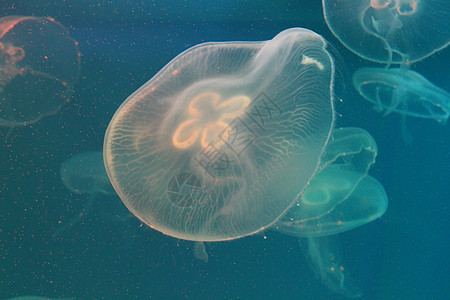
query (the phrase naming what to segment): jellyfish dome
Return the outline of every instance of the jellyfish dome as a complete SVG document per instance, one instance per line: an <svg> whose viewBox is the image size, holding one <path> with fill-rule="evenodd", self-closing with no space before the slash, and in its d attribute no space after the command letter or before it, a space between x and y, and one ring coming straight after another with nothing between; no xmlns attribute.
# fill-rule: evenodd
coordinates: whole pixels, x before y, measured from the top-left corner
<svg viewBox="0 0 450 300"><path fill-rule="evenodd" d="M54 114L66 103L73 93L73 86L78 79L80 68L80 54L77 42L71 38L68 31L59 23L52 18L44 17L18 16L8 16L0 19L0 126L11 128L36 123L44 117Z"/></svg>
<svg viewBox="0 0 450 300"><path fill-rule="evenodd" d="M386 193L382 185L374 178L367 174L369 169L374 162L378 152L376 144L371 135L363 129L350 127L334 130L333 138L330 142L323 157L322 164L319 172L311 181L300 197L298 202L289 209L285 215L279 219L273 229L289 235L300 237L317 237L331 235L347 231L373 221L383 215L387 208L388 201Z"/></svg>
<svg viewBox="0 0 450 300"><path fill-rule="evenodd" d="M448 0L322 0L325 19L331 31L347 48L356 54L368 60L381 63L402 63L418 61L448 46L450 42L450 13Z"/></svg>
<svg viewBox="0 0 450 300"><path fill-rule="evenodd" d="M420 117L420 118L433 119L441 123L445 124L450 114L450 93L438 87L417 72L403 68L394 68L390 69L380 68L360 68L353 74L353 82L354 86L361 96L375 105L375 109L379 111L385 111L386 114L393 112L399 113L405 116Z"/></svg>
<svg viewBox="0 0 450 300"><path fill-rule="evenodd" d="M110 195L114 195L115 193L104 168L103 157L103 153L100 151L92 151L88 152L85 152L78 154L63 162L60 169L61 178L65 186L71 191L78 194L91 194L100 193Z"/></svg>
<svg viewBox="0 0 450 300"><path fill-rule="evenodd" d="M206 43L195 46L178 55L150 80L129 97L118 109L108 127L104 144L104 159L108 175L116 191L129 210L147 225L169 236L196 241L216 241L233 239L256 233L273 223L293 202L315 172L334 123L334 111L332 95L334 70L333 61L326 49L327 44L321 36L307 29L295 28L283 31L269 41L249 42L226 42Z"/></svg>
<svg viewBox="0 0 450 300"><path fill-rule="evenodd" d="M103 153L100 151L92 151L88 152L84 152L73 156L61 164L60 173L64 186L72 192L78 194L83 194L90 195L82 211L68 222L55 229L53 236L55 239L59 237L61 233L71 228L82 220L85 216L93 210L93 205L97 195L99 194L110 195L115 195L115 192L106 173L103 161Z"/></svg>

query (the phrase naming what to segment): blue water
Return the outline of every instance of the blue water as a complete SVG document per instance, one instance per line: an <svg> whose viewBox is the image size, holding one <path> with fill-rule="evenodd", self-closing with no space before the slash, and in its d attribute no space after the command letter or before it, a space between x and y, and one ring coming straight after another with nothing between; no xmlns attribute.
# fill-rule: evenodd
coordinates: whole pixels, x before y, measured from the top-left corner
<svg viewBox="0 0 450 300"><path fill-rule="evenodd" d="M81 0L48 2L34 0L11 4L9 0L0 4L0 16L13 15L52 16L65 26L79 43L82 56L81 76L71 101L58 113L30 126L15 129L0 144L0 299L23 295L90 299L342 299L332 293L315 277L299 247L297 239L269 231L235 241L205 244L210 259L206 264L193 256L193 243L168 237L143 225L129 214L119 198L100 196L94 204L94 211L57 239L51 238L54 230L80 213L89 197L72 193L63 186L59 174L60 163L73 155L85 151L97 151L102 149L104 133L111 117L121 103L176 55L191 46L206 41L261 40L271 39L282 30L293 27L305 27L322 35L330 42L337 66L336 100L337 126L356 126L366 129L377 141L380 155L369 173L383 183L389 198L389 207L382 219L339 235L346 269L363 293L362 299L450 299L450 220L450 125L422 119L407 118L407 127L414 139L407 145L401 135L400 117L395 114L384 116L372 109L372 105L360 97L351 85L351 76L358 67L375 65L365 62L342 46L331 34L323 19L320 1L303 0L299 1L95 1ZM450 48L414 65L414 69L442 88L450 91Z"/></svg>

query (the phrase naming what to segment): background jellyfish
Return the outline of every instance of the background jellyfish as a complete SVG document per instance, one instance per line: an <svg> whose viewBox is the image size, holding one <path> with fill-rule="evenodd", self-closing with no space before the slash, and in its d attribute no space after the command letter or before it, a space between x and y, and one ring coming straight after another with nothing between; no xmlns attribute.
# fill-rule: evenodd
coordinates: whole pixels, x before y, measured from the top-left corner
<svg viewBox="0 0 450 300"><path fill-rule="evenodd" d="M401 131L405 142L409 142L413 139L406 129L406 116L412 116L436 119L440 122L444 122L448 117L448 93L436 87L420 75L412 71L407 70L412 63L419 61L448 46L450 42L450 26L448 21L450 14L447 1L437 0L322 0L325 19L331 31L347 48L365 59L380 63L385 63L388 67L392 64L401 64L401 68L390 70L364 69L355 73L353 79L354 86L362 96L375 104L378 110L386 110L386 114L395 111L402 114L401 120L402 124ZM369 74L372 70L376 74Z"/></svg>
<svg viewBox="0 0 450 300"><path fill-rule="evenodd" d="M409 116L432 119L445 124L450 114L450 94L446 91L436 86L419 74L411 70L407 70L402 68L391 69L377 68L361 68L354 73L353 78L353 84L362 97L375 105L375 109L379 111L383 111L387 114L394 112Z"/></svg>
<svg viewBox="0 0 450 300"><path fill-rule="evenodd" d="M183 239L199 241L217 241L237 238L258 232L275 221L294 200L316 170L319 159L328 140L334 120L332 92L334 71L332 59L326 49L326 43L322 37L306 29L294 28L283 31L270 41L252 42L205 43L187 50L175 58L147 83L128 98L116 112L106 132L104 147L104 157L107 172L116 191L129 210L147 225L168 235Z"/></svg>
<svg viewBox="0 0 450 300"><path fill-rule="evenodd" d="M277 231L296 236L324 236L343 232L360 226L381 216L387 208L387 198L381 185L373 178L366 174L374 162L378 151L375 141L364 129L348 127L348 128L336 129L322 159L320 170L300 196L298 203L292 206L276 225Z"/></svg>
<svg viewBox="0 0 450 300"><path fill-rule="evenodd" d="M78 79L80 66L80 53L78 47L78 43L71 38L68 32L62 25L51 18L44 17L9 16L0 19L0 126L11 128L35 123L44 117L56 113L68 100L72 96L74 82Z"/></svg>
<svg viewBox="0 0 450 300"><path fill-rule="evenodd" d="M416 72L403 68L383 69L385 68L361 68L354 73L353 78L353 85L362 97L374 104L374 108L378 111L384 111L385 115L394 112L401 114L401 131L403 139L407 143L412 142L412 136L409 132L406 126L406 116L437 120L440 123L445 124L450 114L450 94L446 91L438 87Z"/></svg>
<svg viewBox="0 0 450 300"><path fill-rule="evenodd" d="M341 262L339 245L334 241L338 239L329 240L329 236L361 226L382 216L387 208L387 197L383 187L377 180L367 174L370 167L375 161L377 153L377 146L372 137L365 131L359 128L343 128L334 130L333 138L327 146L319 173L312 179L310 184L301 195L297 204L290 208L287 212L271 229L300 238L300 242L311 265L318 278L333 292L349 297L358 297L362 294L353 284Z"/></svg>
<svg viewBox="0 0 450 300"><path fill-rule="evenodd" d="M83 211L81 212L69 222L58 228L54 233L54 237L56 237L64 231L68 229L80 221L85 215L91 211L95 199L97 194L116 195L106 173L103 162L103 153L99 151L97 152L84 152L74 156L62 163L60 171L61 176L64 186L74 193L79 194L88 194L89 197Z"/></svg>
<svg viewBox="0 0 450 300"><path fill-rule="evenodd" d="M450 42L450 25L448 21L450 17L447 0L322 0L325 19L328 26L333 33L347 48L356 54L368 60L381 63L401 63L418 61L446 47Z"/></svg>

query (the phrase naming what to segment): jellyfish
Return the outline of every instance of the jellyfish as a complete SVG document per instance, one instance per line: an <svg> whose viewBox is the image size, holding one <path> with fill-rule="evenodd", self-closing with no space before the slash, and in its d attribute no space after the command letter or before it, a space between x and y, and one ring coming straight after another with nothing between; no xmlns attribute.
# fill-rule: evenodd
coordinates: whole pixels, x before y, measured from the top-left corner
<svg viewBox="0 0 450 300"><path fill-rule="evenodd" d="M233 239L253 234L272 224L291 204L315 172L334 123L333 90L334 67L332 58L326 49L327 44L321 36L307 29L293 28L281 32L271 40L260 42L225 42L200 44L181 53L123 103L112 118L105 135L104 156L107 173L116 191L129 210L145 224L167 235L182 239L197 241L217 241Z"/></svg>
<svg viewBox="0 0 450 300"><path fill-rule="evenodd" d="M8 16L0 19L0 126L12 129L19 126L24 126L35 123L45 117L56 113L70 98L73 92L73 85L78 79L80 68L80 54L77 42L71 38L68 31L59 23L52 18L44 17Z"/></svg>
<svg viewBox="0 0 450 300"><path fill-rule="evenodd" d="M61 176L64 186L74 193L79 194L85 194L89 195L87 202L82 212L81 212L69 222L58 228L54 233L54 237L58 236L63 232L79 222L91 211L97 195L101 194L108 195L115 195L115 192L109 180L104 167L103 158L103 154L100 150L95 152L84 152L74 156L62 163L60 171Z"/></svg>
<svg viewBox="0 0 450 300"><path fill-rule="evenodd" d="M375 105L375 109L379 111L385 111L385 114L395 112L405 116L433 119L441 123L445 124L450 114L450 93L436 86L419 74L413 71L402 68L385 69L383 68L361 68L354 73L353 78L353 84L362 97Z"/></svg>
<svg viewBox="0 0 450 300"><path fill-rule="evenodd" d="M279 231L289 235L305 237L316 236L325 236L335 234L353 229L378 218L384 213L387 207L387 197L381 184L374 178L367 174L370 167L375 161L377 150L376 144L371 135L361 128L346 128L336 129L323 157L320 170L300 196L298 202L293 205L277 223L275 227Z"/></svg>
<svg viewBox="0 0 450 300"><path fill-rule="evenodd" d="M450 42L450 13L447 0L322 0L325 20L332 33L350 50L363 58L374 62L392 64L409 63L419 61L448 46Z"/></svg>
<svg viewBox="0 0 450 300"><path fill-rule="evenodd" d="M382 216L387 208L387 196L383 187L377 180L368 174L369 167L374 163L378 150L375 142L368 132L361 128L346 128L336 129L333 134L333 138L329 143L325 151L319 171L301 195L297 203L291 207L283 217L279 219L271 229L300 238L300 242L313 270L321 281L333 292L349 297L358 297L362 294L353 284L343 265L337 240L333 235L359 227Z"/></svg>
<svg viewBox="0 0 450 300"><path fill-rule="evenodd" d="M286 228L279 227L278 229L282 228L281 232L299 237L299 244L310 265L317 278L333 293L349 298L357 298L362 296L362 292L354 283L351 276L345 266L342 255L338 237L336 233L347 231L370 222L382 216L387 208L387 197L381 184L373 177L367 175L362 178L360 182L348 198L330 212L313 220L306 220L304 224L295 219L291 219L285 225L290 226ZM332 193L330 187L325 187L328 191Z"/></svg>

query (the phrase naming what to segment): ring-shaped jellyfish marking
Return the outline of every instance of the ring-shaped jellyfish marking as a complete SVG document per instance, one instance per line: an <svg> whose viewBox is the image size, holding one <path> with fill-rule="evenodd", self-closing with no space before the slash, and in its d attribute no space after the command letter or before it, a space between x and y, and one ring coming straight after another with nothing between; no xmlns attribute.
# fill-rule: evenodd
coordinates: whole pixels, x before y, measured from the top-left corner
<svg viewBox="0 0 450 300"><path fill-rule="evenodd" d="M350 50L356 54L368 60L380 63L395 64L419 61L448 46L450 42L450 11L448 7L448 0L322 0L325 20L332 33Z"/></svg>
<svg viewBox="0 0 450 300"><path fill-rule="evenodd" d="M70 37L69 33L60 23L49 17L8 16L0 19L0 126L10 128L36 123L44 117L54 114L68 101L73 92L73 86L77 80L80 72L80 55L78 43Z"/></svg>
<svg viewBox="0 0 450 300"><path fill-rule="evenodd" d="M375 109L379 111L383 111L387 114L394 112L407 116L433 119L441 123L445 124L450 114L450 93L438 87L419 74L414 71L402 68L385 69L383 68L361 68L356 71L353 76L353 82L354 86L361 96L375 105Z"/></svg>
<svg viewBox="0 0 450 300"><path fill-rule="evenodd" d="M129 210L144 223L168 236L197 241L217 241L233 239L253 234L272 224L290 206L316 171L324 148L327 143L334 123L333 90L334 67L332 58L326 49L327 44L321 36L307 29L293 28L282 32L271 40L260 42L224 42L200 44L181 53L123 103L115 114L107 129L104 145L104 157L107 173L116 191Z"/></svg>
<svg viewBox="0 0 450 300"><path fill-rule="evenodd" d="M97 195L101 194L108 195L115 195L115 192L110 182L105 170L103 160L103 153L100 151L95 151L91 152L84 152L76 155L63 162L60 169L60 173L62 181L65 187L74 193L82 195L88 195L88 199L84 208L78 215L69 222L56 229L53 236L56 237L66 230L72 227L83 219L91 211Z"/></svg>
<svg viewBox="0 0 450 300"><path fill-rule="evenodd" d="M358 297L362 294L352 283L341 262L339 246L329 240L330 235L334 235L361 226L378 218L383 215L387 208L387 196L383 187L377 180L367 174L370 167L374 162L378 151L374 139L363 129L349 127L334 130L332 139L325 150L320 170L299 198L299 200L271 229L290 235L302 238L300 241L313 270L325 285L333 292L349 297Z"/></svg>

